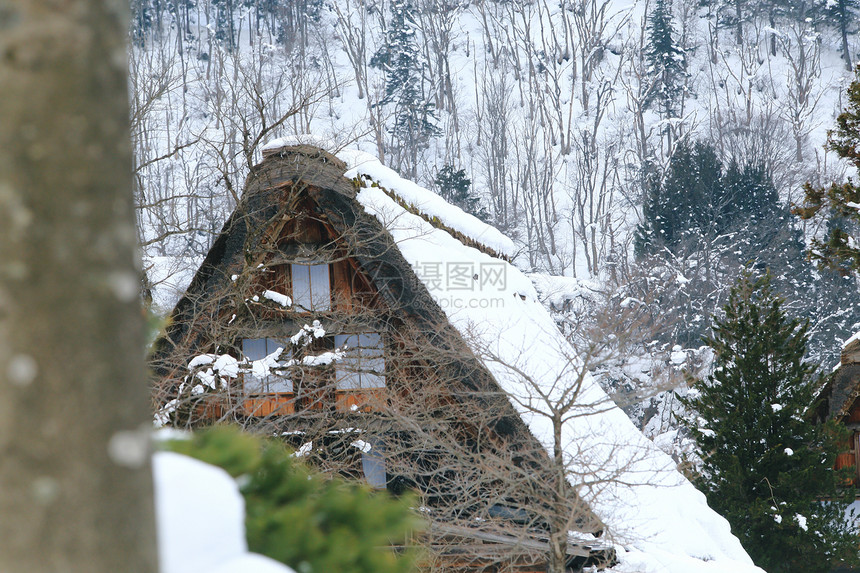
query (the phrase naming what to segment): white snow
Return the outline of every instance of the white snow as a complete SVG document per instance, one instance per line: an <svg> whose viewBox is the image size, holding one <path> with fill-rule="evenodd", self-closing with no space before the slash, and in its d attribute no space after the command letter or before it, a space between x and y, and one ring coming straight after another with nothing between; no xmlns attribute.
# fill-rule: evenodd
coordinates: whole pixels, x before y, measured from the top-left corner
<svg viewBox="0 0 860 573"><path fill-rule="evenodd" d="M561 307L566 303L578 300L589 301L594 300L596 295L600 290L599 284L595 281L570 277L560 277L542 273L530 273L528 275L536 289L542 301L556 307Z"/></svg>
<svg viewBox="0 0 860 573"><path fill-rule="evenodd" d="M860 330L853 335L851 337L844 341L843 346L843 348L845 348L849 345L855 341L860 340Z"/></svg>
<svg viewBox="0 0 860 573"><path fill-rule="evenodd" d="M273 301L282 306L287 308L292 306L292 299L287 295L270 290L265 290L263 294L263 298Z"/></svg>
<svg viewBox="0 0 860 573"><path fill-rule="evenodd" d="M261 151L273 151L287 146L308 145L319 147L325 149L330 150L335 148L334 142L326 138L320 137L313 134L309 134L305 133L296 135L278 138L270 141L261 146Z"/></svg>
<svg viewBox="0 0 860 573"><path fill-rule="evenodd" d="M351 443L351 446L355 447L364 453L369 453L372 448L371 444L363 440L356 440Z"/></svg>
<svg viewBox="0 0 860 573"><path fill-rule="evenodd" d="M223 470L183 455L170 452L157 452L153 458L153 463L160 573L295 573L289 567L266 557L248 552L244 526L244 502L233 479Z"/></svg>
<svg viewBox="0 0 860 573"><path fill-rule="evenodd" d="M704 496L677 471L674 461L640 433L625 414L615 406L588 373L584 373L573 416L563 425L560 449L571 472L585 472L596 478L593 487L580 491L608 527L607 537L616 544L621 561L612 571L635 573L758 572L723 518L708 507ZM547 414L549 404L562 399L582 375L582 363L537 298L533 283L513 266L460 243L446 232L435 228L422 219L406 211L381 190L367 182L358 195L358 201L388 229L402 253L472 349L484 361L538 439L551 451L554 447L552 426ZM462 290L441 289L437 277L426 276L426 262L446 268L449 263L479 269L482 265L503 264L504 283L485 290L462 282ZM401 188L414 189L414 185L397 177L391 170L367 169L363 173L384 175L383 185L401 196Z"/></svg>
<svg viewBox="0 0 860 573"><path fill-rule="evenodd" d="M212 367L213 371L217 372L222 376L230 378L234 378L238 376L239 366L237 359L227 354L222 354L217 357Z"/></svg>
<svg viewBox="0 0 860 573"><path fill-rule="evenodd" d="M800 528L805 531L808 531L807 518L804 516L800 514L795 514L795 516L794 517Z"/></svg>
<svg viewBox="0 0 860 573"><path fill-rule="evenodd" d="M212 364L215 360L216 356L212 354L202 354L194 357L189 363L187 367L190 371L191 370L200 366Z"/></svg>
<svg viewBox="0 0 860 573"><path fill-rule="evenodd" d="M336 350L334 351L329 351L316 355L310 355L302 358L302 364L305 366L322 366L331 364L343 358L342 352Z"/></svg>
<svg viewBox="0 0 860 573"><path fill-rule="evenodd" d="M326 332L319 320L314 320L312 325L305 324L296 334L292 336L290 340L293 345L297 346L301 345L306 346L311 343L315 339L325 337Z"/></svg>
<svg viewBox="0 0 860 573"><path fill-rule="evenodd" d="M517 248L512 240L490 225L456 207L451 205L439 196L413 182L402 179L395 171L381 164L377 158L369 154L356 150L343 150L338 153L338 157L345 161L350 169L344 175L349 178L368 176L379 185L391 192L424 215L437 218L446 226L471 238L498 253L508 256L515 256Z"/></svg>
<svg viewBox="0 0 860 573"><path fill-rule="evenodd" d="M284 364L279 363L279 359L284 350L284 347L277 347L275 351L260 359L249 362L251 366L251 371L254 377L258 378L265 378L271 374L271 369L274 368L291 365L291 360Z"/></svg>

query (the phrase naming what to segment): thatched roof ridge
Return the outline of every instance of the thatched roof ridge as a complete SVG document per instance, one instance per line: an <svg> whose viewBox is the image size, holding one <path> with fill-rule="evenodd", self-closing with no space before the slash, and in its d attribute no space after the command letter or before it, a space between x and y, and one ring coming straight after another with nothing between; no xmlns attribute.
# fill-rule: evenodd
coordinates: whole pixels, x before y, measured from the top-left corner
<svg viewBox="0 0 860 573"><path fill-rule="evenodd" d="M854 337L842 349L840 364L832 374L830 379L819 393L818 397L822 402L817 411L823 419L841 419L846 417L853 406L860 397L860 338Z"/></svg>
<svg viewBox="0 0 860 573"><path fill-rule="evenodd" d="M332 190L349 197L355 197L356 187L343 176L348 167L341 159L320 148L305 144L299 144L263 150L264 161L254 168L246 184L244 194L252 193L258 190L277 187L290 183L303 182L304 184Z"/></svg>

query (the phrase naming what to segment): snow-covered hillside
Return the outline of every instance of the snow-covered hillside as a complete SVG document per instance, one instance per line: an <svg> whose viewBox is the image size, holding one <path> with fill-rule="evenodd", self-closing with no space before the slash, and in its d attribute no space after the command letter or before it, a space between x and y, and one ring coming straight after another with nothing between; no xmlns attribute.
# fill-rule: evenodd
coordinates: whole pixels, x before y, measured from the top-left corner
<svg viewBox="0 0 860 573"><path fill-rule="evenodd" d="M630 260L632 226L638 222L642 200L641 174L647 165L664 165L683 137L713 141L722 156L766 162L784 199L796 200L803 180L823 181L841 169L823 157L822 147L850 75L840 57L839 36L826 20L783 16L770 23L760 14L748 17L740 44L735 29L692 1L673 4L673 41L685 62L676 109L667 115L651 99L657 77L648 56L653 0L588 0L584 2L432 2L417 0L381 3L350 0L337 2L297 2L281 8L262 3L239 6L201 2L174 10L156 3L137 3L131 67L141 215L149 254L201 254L237 198L250 165L259 159L259 142L281 136L310 132L369 151L405 176L429 186L444 165L464 170L493 223L521 245L520 263L532 269L582 278L599 277Z"/></svg>
<svg viewBox="0 0 860 573"><path fill-rule="evenodd" d="M386 2L304 0L287 4L198 2L176 5L144 0L135 3L130 59L138 202L148 282L158 284L156 308L167 312L238 198L249 168L259 160L262 142L310 132L339 148L347 145L371 153L392 169L484 217L516 243L515 263L524 270L598 281L604 290L624 290L640 276L659 283L697 271L684 262L644 271L633 257L634 230L641 221L647 196L646 173L663 173L682 141L703 140L714 146L721 160L764 164L783 201L799 201L802 182L822 183L843 177L844 167L821 149L851 76L842 57L843 47L835 17L816 4L805 13L757 11L757 2L745 3L747 14L739 25L727 5L677 1L671 6L667 48L683 73L663 77L655 51L659 36L654 28L657 0L522 1L518 2L401 0ZM835 316L833 308L812 315L816 359L832 360L839 341L855 330L856 317ZM727 288L723 283L713 298L699 305L695 341ZM795 220L782 223L810 235L822 228ZM856 52L857 37L848 35L848 52ZM458 174L458 178L438 179L441 173ZM700 293L680 293L694 300Z"/></svg>

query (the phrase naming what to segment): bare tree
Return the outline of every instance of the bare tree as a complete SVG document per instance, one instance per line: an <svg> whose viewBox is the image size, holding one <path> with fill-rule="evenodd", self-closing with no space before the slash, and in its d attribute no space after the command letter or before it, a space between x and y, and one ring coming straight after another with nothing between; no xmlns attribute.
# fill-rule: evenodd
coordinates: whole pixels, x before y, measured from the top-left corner
<svg viewBox="0 0 860 573"><path fill-rule="evenodd" d="M786 105L782 106L783 115L791 127L795 144L795 161L800 164L804 158L803 151L809 134L815 126L813 118L818 102L824 93L817 90L816 80L821 75L820 58L821 47L819 35L813 31L806 22L794 22L787 33L775 35L782 54L788 62L788 68L785 87Z"/></svg>

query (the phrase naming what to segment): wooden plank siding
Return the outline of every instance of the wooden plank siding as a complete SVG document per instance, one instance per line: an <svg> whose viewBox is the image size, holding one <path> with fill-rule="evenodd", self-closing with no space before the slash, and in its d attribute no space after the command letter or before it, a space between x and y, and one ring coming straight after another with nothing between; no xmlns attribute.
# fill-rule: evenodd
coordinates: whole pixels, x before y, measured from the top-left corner
<svg viewBox="0 0 860 573"><path fill-rule="evenodd" d="M250 417L263 417L277 415L287 415L295 413L295 395L292 393L280 393L255 396L249 396L243 400L243 415Z"/></svg>
<svg viewBox="0 0 860 573"><path fill-rule="evenodd" d="M860 403L856 402L852 405L842 422L848 424L850 428L855 428L852 432L850 437L842 444L843 450L837 456L835 466L837 470L848 468L853 469L853 478L849 485L857 486L860 485L860 432L857 427L860 422Z"/></svg>

